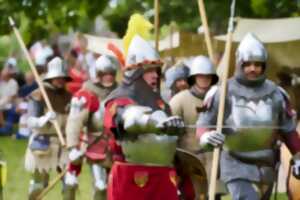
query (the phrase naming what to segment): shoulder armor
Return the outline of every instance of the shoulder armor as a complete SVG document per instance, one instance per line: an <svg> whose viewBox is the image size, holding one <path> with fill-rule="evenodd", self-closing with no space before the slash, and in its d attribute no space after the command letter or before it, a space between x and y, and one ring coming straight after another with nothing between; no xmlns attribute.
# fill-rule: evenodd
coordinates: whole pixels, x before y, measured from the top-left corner
<svg viewBox="0 0 300 200"><path fill-rule="evenodd" d="M288 115L288 116L292 117L296 115L296 111L293 109L290 101L290 97L288 93L287 93L285 89L279 86L277 86L278 89L280 93L283 97L283 101L284 100L282 104L283 108Z"/></svg>
<svg viewBox="0 0 300 200"><path fill-rule="evenodd" d="M75 98L77 97L79 99L83 97L84 99L85 97L85 102L84 107L86 107L89 111L94 112L96 112L99 108L100 103L97 96L93 93L87 90L81 90L77 92L74 96Z"/></svg>
<svg viewBox="0 0 300 200"><path fill-rule="evenodd" d="M284 88L283 88L279 86L277 86L278 89L281 94L283 95L284 99L288 100L289 101L290 100L290 96L289 95Z"/></svg>

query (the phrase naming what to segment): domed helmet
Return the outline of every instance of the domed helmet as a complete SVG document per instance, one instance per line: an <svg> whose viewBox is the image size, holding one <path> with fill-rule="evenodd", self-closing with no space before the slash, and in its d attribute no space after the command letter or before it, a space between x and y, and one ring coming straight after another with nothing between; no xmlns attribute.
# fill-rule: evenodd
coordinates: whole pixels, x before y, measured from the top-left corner
<svg viewBox="0 0 300 200"><path fill-rule="evenodd" d="M61 58L57 57L56 57L49 61L49 62L47 66L47 72L44 78L44 81L48 81L55 78L64 78L69 81L71 79L68 75L66 71Z"/></svg>
<svg viewBox="0 0 300 200"><path fill-rule="evenodd" d="M163 63L161 62L160 57L158 53L151 44L138 35L136 35L132 40L129 46L126 60L126 64L125 68L129 69L131 68L135 68L142 67L145 69L153 67L158 67L162 66Z"/></svg>
<svg viewBox="0 0 300 200"><path fill-rule="evenodd" d="M259 83L265 80L265 73L267 58L268 58L267 51L261 41L252 33L248 33L242 40L239 45L236 52L236 75L238 79L239 80L246 84L246 83L251 82L255 84L256 82ZM251 62L249 61L256 62L261 62L263 65L264 72L263 73L257 80L253 80L251 81L247 80L242 69L245 62Z"/></svg>
<svg viewBox="0 0 300 200"><path fill-rule="evenodd" d="M165 83L168 88L171 89L176 81L180 79L187 79L189 71L188 67L182 62L180 62L169 68L165 73Z"/></svg>
<svg viewBox="0 0 300 200"><path fill-rule="evenodd" d="M252 33L248 33L243 39L240 43L238 48L236 52L237 63L245 62L249 61L253 61L266 62L267 60L267 52L264 46L260 40Z"/></svg>
<svg viewBox="0 0 300 200"><path fill-rule="evenodd" d="M191 66L189 66L190 70L189 71L188 82L190 86L194 85L195 83L195 76L198 75L212 75L212 85L217 83L219 79L216 73L216 71L212 63L209 58L206 57L201 55L202 56L198 56L193 59Z"/></svg>
<svg viewBox="0 0 300 200"><path fill-rule="evenodd" d="M123 68L124 72L124 78L123 80L127 82L131 82L142 76L145 71L151 69L156 69L159 75L160 73L161 75L161 67L163 64L158 53L151 44L138 35L135 35L132 40L129 46L128 50L128 54L127 54L125 67Z"/></svg>
<svg viewBox="0 0 300 200"><path fill-rule="evenodd" d="M96 61L96 65L95 70L96 68L96 73L107 73L116 74L117 70L120 68L120 64L118 60L113 56L107 55L101 55Z"/></svg>

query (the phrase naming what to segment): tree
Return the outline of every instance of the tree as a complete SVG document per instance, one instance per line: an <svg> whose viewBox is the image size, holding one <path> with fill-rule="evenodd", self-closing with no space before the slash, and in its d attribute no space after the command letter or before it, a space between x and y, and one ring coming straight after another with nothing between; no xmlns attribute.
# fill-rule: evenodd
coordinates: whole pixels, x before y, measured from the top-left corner
<svg viewBox="0 0 300 200"><path fill-rule="evenodd" d="M248 1L237 1L236 10L236 16L247 17L266 18L283 17L298 16L300 9L299 0L252 0ZM201 25L198 8L197 0L183 1L185 0L171 0L173 1L160 0L160 25L169 24L174 20L181 30L196 31L198 26ZM153 8L154 0L118 0L116 6L108 9L104 12L105 19L109 22L111 29L119 34L119 36L123 36L127 26L127 22L130 16L134 12L138 12L144 14L149 17L152 22L153 20L154 11ZM230 6L231 0L206 0L205 3L208 17L208 21L212 31L217 34L226 31L228 19L230 11Z"/></svg>
<svg viewBox="0 0 300 200"><path fill-rule="evenodd" d="M57 32L67 32L71 28L75 30L80 30L87 27L86 25L92 23L95 17L99 15L105 8L109 0L87 0L83 1L71 0L22 0L16 1L0 0L0 10L1 14L0 19L0 35L8 34L11 31L8 22L8 16L12 16L23 34L25 41L29 42L34 40L48 37L50 33Z"/></svg>

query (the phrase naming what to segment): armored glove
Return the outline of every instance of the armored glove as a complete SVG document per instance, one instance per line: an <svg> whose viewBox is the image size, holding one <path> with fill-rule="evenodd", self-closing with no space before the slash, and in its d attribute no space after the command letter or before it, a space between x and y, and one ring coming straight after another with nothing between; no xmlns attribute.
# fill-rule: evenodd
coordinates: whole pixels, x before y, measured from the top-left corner
<svg viewBox="0 0 300 200"><path fill-rule="evenodd" d="M183 120L180 117L176 116L168 117L164 111L160 110L153 111L150 107L140 106L132 105L134 106L130 106L123 112L122 117L125 131L132 132L132 133L153 132L161 133L176 134L180 133L183 130L184 126Z"/></svg>
<svg viewBox="0 0 300 200"><path fill-rule="evenodd" d="M295 155L294 156L291 161L292 168L292 172L294 176L298 179L300 179L300 153L298 153Z"/></svg>
<svg viewBox="0 0 300 200"><path fill-rule="evenodd" d="M218 133L218 132L214 130L212 131L208 131L203 134L200 138L200 145L204 147L208 145L211 145L215 147L220 146L224 143L225 139L225 137L222 133Z"/></svg>
<svg viewBox="0 0 300 200"><path fill-rule="evenodd" d="M83 157L84 153L82 150L76 148L72 148L70 152L69 153L69 159L71 163L75 164L79 164L81 161L82 155Z"/></svg>
<svg viewBox="0 0 300 200"><path fill-rule="evenodd" d="M177 116L172 116L161 120L157 125L157 127L161 129L161 131L165 133L174 134L183 133L184 131L184 123L181 117Z"/></svg>
<svg viewBox="0 0 300 200"><path fill-rule="evenodd" d="M48 111L46 114L40 117L29 117L27 123L28 127L31 128L39 128L43 127L46 123L50 121L55 120L57 116L55 112L53 111Z"/></svg>

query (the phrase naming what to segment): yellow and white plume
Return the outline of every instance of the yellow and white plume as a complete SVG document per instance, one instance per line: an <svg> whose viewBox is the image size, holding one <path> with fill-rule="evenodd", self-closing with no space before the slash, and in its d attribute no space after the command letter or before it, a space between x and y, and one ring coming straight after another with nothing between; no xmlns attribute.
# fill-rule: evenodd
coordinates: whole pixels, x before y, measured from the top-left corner
<svg viewBox="0 0 300 200"><path fill-rule="evenodd" d="M129 46L134 36L138 34L138 35L147 40L150 39L150 32L153 27L153 24L140 14L133 14L130 18L128 23L128 27L125 35L123 38L123 43L125 54L126 57L127 55Z"/></svg>

